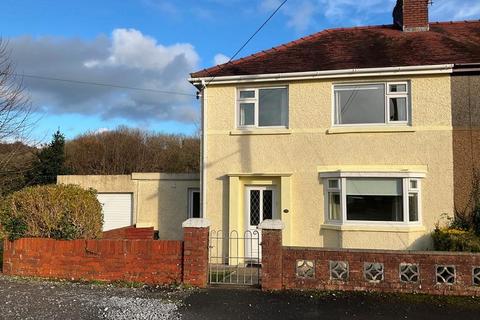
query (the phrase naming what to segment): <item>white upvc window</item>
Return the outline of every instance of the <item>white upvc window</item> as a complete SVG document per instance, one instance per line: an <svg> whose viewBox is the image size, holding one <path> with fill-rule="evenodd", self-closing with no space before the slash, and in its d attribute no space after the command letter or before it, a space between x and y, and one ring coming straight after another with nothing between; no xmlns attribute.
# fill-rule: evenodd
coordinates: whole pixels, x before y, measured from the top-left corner
<svg viewBox="0 0 480 320"><path fill-rule="evenodd" d="M326 198L328 203L327 210L327 216L328 214L327 220L331 221L340 222L342 218L341 205L341 189L340 187L341 183L340 179L328 179L326 185Z"/></svg>
<svg viewBox="0 0 480 320"><path fill-rule="evenodd" d="M336 126L361 125L408 125L411 121L410 92L410 86L408 81L402 82L389 82L369 83L347 84L337 84L333 86L334 96L334 107L333 124Z"/></svg>
<svg viewBox="0 0 480 320"><path fill-rule="evenodd" d="M240 128L288 128L288 87L262 87L260 88L241 88L237 90L237 126Z"/></svg>
<svg viewBox="0 0 480 320"><path fill-rule="evenodd" d="M397 173L384 175L380 174L369 175L364 173L350 173L346 174L332 173L323 175L325 207L325 216L327 223L338 224L386 224L390 225L409 224L421 224L421 174L415 175Z"/></svg>

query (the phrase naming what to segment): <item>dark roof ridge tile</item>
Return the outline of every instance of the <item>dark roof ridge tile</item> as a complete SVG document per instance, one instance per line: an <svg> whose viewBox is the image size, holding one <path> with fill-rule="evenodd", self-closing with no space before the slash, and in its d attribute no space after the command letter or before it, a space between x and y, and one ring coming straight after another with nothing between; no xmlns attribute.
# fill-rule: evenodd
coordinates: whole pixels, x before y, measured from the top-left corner
<svg viewBox="0 0 480 320"><path fill-rule="evenodd" d="M435 24L435 25L442 24L453 24L478 23L480 22L480 19L469 19L471 20L466 20L450 21L452 20L446 21L441 21L429 22L430 25Z"/></svg>

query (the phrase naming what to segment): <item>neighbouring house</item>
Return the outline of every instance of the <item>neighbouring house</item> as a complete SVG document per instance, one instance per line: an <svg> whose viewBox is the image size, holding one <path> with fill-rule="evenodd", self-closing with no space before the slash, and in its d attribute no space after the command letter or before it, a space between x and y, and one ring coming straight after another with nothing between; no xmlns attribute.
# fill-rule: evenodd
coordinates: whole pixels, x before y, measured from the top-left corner
<svg viewBox="0 0 480 320"><path fill-rule="evenodd" d="M160 239L179 240L183 238L182 222L190 218L200 217L200 193L199 189L200 183L198 174L137 173L129 175L66 175L57 177L57 184L75 184L85 188L94 188L98 193L98 200L103 205L104 223L104 231L135 225L137 227L153 227Z"/></svg>
<svg viewBox="0 0 480 320"><path fill-rule="evenodd" d="M200 90L202 105L201 213L213 223L211 229L242 232L255 229L263 219L281 219L284 223L283 244L289 246L418 250L431 248L430 233L442 216L472 205L469 197L472 185L473 171L478 165L480 106L480 21L442 22L428 23L429 0L398 0L393 13L393 25L332 29L323 31L253 55L191 74L189 81Z"/></svg>

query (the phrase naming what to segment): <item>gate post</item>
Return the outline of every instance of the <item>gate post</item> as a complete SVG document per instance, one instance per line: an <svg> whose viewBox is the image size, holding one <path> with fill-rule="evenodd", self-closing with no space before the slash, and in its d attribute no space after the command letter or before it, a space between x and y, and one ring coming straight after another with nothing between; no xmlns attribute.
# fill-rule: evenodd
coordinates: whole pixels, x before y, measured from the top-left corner
<svg viewBox="0 0 480 320"><path fill-rule="evenodd" d="M274 220L266 219L257 227L262 230L262 269L261 284L262 290L281 290L283 286L282 284L283 280L283 267L282 262L283 258L282 249L282 231L284 227L284 223L280 220Z"/></svg>
<svg viewBox="0 0 480 320"><path fill-rule="evenodd" d="M183 261L183 283L185 284L203 288L207 286L208 272L208 254L210 221L202 218L192 218L183 222L182 225L184 234Z"/></svg>

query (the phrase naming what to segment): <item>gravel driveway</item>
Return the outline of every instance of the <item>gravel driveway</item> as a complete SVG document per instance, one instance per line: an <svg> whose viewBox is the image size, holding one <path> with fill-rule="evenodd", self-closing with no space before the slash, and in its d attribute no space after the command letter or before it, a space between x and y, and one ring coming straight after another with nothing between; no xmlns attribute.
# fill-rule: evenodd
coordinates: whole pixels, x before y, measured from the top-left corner
<svg viewBox="0 0 480 320"><path fill-rule="evenodd" d="M33 319L37 320L70 319L113 319L117 320L164 319L180 319L179 308L182 302L191 290L184 291L161 288L125 288L109 285L71 283L67 282L55 282L0 276L0 319Z"/></svg>

